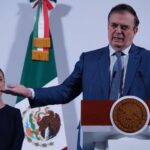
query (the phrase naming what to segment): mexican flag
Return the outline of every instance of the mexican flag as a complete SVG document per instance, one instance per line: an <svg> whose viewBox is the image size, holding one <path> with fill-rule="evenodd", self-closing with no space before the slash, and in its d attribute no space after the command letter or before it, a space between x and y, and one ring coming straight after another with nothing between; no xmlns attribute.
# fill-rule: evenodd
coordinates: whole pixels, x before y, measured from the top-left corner
<svg viewBox="0 0 150 150"><path fill-rule="evenodd" d="M56 4L56 0L30 0L31 4L33 8L37 8L35 23L34 27L29 39L25 60L20 83L28 87L44 87L53 86L58 84L56 64L55 63L55 59L53 45L52 37L50 33L49 21L49 17L48 10L52 11ZM64 124L62 110L62 105L52 105L41 107L31 109L27 98L17 97L16 107L20 109L22 114L24 130L26 136L24 140L22 150L37 150L37 148L43 150L67 150L67 145L64 127Z"/></svg>

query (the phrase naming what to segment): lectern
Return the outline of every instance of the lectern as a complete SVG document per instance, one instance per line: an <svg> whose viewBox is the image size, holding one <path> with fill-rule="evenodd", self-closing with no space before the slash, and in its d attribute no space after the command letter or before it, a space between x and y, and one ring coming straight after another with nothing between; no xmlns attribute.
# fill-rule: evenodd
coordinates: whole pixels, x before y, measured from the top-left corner
<svg viewBox="0 0 150 150"><path fill-rule="evenodd" d="M81 103L81 146L83 149L84 150L93 150L94 148L94 144L97 142L103 142L101 143L107 142L107 139L111 139L111 137L119 138L119 137L123 136L115 130L111 123L110 118L110 110L114 102L115 101L109 100L82 100ZM150 101L146 101L147 104L150 109ZM146 132L145 130L143 134L147 134L147 130ZM150 130L149 125L148 128L150 134Z"/></svg>

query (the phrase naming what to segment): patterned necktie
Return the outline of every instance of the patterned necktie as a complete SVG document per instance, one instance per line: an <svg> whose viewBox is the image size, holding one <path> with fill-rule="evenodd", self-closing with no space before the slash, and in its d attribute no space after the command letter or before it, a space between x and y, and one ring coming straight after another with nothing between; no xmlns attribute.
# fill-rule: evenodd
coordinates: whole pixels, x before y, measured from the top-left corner
<svg viewBox="0 0 150 150"><path fill-rule="evenodd" d="M117 59L114 65L112 75L112 80L110 90L110 94L109 99L112 100L117 100L119 97L121 93L121 88L122 84L121 86L122 80L122 67L121 56L124 54L121 52L116 52L115 54L117 58Z"/></svg>

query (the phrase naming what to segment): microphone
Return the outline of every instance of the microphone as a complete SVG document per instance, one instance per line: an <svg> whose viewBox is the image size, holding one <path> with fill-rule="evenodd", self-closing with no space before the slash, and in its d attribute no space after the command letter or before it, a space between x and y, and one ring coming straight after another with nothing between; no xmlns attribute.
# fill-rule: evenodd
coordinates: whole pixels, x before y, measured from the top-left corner
<svg viewBox="0 0 150 150"><path fill-rule="evenodd" d="M137 72L139 73L139 77L142 78L143 78L143 75L141 71Z"/></svg>
<svg viewBox="0 0 150 150"><path fill-rule="evenodd" d="M112 74L111 83L110 81L110 86L111 88L112 84L117 72L114 70Z"/></svg>
<svg viewBox="0 0 150 150"><path fill-rule="evenodd" d="M116 71L113 71L112 77L112 81L114 79L116 75Z"/></svg>

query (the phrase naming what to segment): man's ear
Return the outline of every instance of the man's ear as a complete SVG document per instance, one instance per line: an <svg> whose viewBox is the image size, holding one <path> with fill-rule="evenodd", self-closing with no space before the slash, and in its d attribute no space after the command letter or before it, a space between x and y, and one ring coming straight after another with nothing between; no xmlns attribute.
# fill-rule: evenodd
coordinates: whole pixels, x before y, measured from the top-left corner
<svg viewBox="0 0 150 150"><path fill-rule="evenodd" d="M134 27L134 33L136 34L138 31L138 27Z"/></svg>

